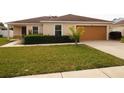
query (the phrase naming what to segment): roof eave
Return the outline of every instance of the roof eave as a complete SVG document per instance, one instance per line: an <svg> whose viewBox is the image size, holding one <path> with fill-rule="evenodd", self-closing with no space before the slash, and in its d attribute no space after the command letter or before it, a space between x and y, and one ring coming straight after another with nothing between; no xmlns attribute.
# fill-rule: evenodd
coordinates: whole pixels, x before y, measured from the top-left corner
<svg viewBox="0 0 124 93"><path fill-rule="evenodd" d="M41 24L39 23L7 23L5 24L12 25L18 25L21 24L19 25L26 24Z"/></svg>
<svg viewBox="0 0 124 93"><path fill-rule="evenodd" d="M85 24L86 23L90 24L91 22L91 24L96 23L96 24L100 23L101 25L101 23L108 24L112 24L111 20L110 22L102 22L98 21L100 22L96 21L40 21L40 23L7 23L5 24L12 25L17 25L30 24L34 24L47 23L80 23Z"/></svg>

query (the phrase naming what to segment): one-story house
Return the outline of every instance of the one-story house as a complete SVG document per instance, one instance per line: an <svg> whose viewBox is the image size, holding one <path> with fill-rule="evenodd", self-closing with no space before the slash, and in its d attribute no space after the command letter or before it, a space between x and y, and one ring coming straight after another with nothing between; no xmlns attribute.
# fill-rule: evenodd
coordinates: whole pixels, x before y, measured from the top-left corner
<svg viewBox="0 0 124 93"><path fill-rule="evenodd" d="M69 14L68 15L58 16L45 16L41 17L33 18L22 20L10 22L6 23L9 24L7 25L13 27L14 32L14 36L21 36L31 34L35 34L52 35L60 35L58 36L66 35L70 35L69 27L74 26L76 30L77 27L84 27L85 31L84 35L82 35L80 39L83 40L108 40L108 34L110 30L110 26L112 23L111 21L99 19L87 17L75 15Z"/></svg>
<svg viewBox="0 0 124 93"><path fill-rule="evenodd" d="M122 20L121 20L117 22L113 22L113 25L111 27L111 31L117 31L121 32L122 36L124 36L124 19Z"/></svg>

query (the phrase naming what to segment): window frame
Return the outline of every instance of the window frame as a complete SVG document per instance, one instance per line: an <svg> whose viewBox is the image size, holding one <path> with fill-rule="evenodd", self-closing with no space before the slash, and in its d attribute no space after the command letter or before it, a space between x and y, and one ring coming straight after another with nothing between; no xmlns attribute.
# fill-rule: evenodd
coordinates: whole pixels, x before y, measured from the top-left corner
<svg viewBox="0 0 124 93"><path fill-rule="evenodd" d="M37 27L38 29L37 30L37 34L39 34L39 28L38 26L32 26L32 34L34 34L34 27Z"/></svg>
<svg viewBox="0 0 124 93"><path fill-rule="evenodd" d="M61 36L63 36L63 25L61 24L54 24L54 36L56 32L56 26L59 25L61 26Z"/></svg>

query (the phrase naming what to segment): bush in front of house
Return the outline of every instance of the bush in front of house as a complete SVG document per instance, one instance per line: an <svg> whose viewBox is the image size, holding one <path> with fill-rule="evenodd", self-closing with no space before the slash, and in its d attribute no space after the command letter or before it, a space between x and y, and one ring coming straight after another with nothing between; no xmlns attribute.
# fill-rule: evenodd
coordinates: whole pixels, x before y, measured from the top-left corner
<svg viewBox="0 0 124 93"><path fill-rule="evenodd" d="M4 37L2 36L4 35L0 35L0 38Z"/></svg>
<svg viewBox="0 0 124 93"><path fill-rule="evenodd" d="M74 40L69 37L71 36L62 36L60 37L50 36L36 35L27 35L29 36L25 36L23 40L23 43L26 44L40 44L53 43L65 43L74 42Z"/></svg>
<svg viewBox="0 0 124 93"><path fill-rule="evenodd" d="M119 40L123 37L122 36L121 32L117 31L112 31L114 32L110 32L109 35L109 39L114 40Z"/></svg>
<svg viewBox="0 0 124 93"><path fill-rule="evenodd" d="M124 43L124 35L121 39L121 42Z"/></svg>
<svg viewBox="0 0 124 93"><path fill-rule="evenodd" d="M14 35L13 38L16 39L21 39L23 37L20 35Z"/></svg>

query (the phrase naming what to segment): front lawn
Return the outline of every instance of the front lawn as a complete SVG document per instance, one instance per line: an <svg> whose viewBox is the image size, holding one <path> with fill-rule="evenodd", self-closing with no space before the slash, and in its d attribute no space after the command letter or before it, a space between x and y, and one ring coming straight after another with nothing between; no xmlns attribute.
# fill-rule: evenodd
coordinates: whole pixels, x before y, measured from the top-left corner
<svg viewBox="0 0 124 93"><path fill-rule="evenodd" d="M84 69L102 68L103 67L117 66L124 65L124 60L120 59L110 55L97 50L92 48L85 45L81 45L77 46L73 45L65 45L61 46L47 46L27 47L17 47L11 48L13 47L7 48L0 48L0 77L10 77L26 75L38 74L45 73L50 73L57 72L68 71Z"/></svg>
<svg viewBox="0 0 124 93"><path fill-rule="evenodd" d="M6 38L0 38L0 46L8 43L10 41Z"/></svg>

